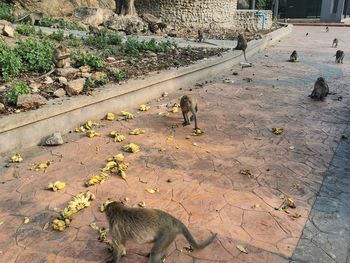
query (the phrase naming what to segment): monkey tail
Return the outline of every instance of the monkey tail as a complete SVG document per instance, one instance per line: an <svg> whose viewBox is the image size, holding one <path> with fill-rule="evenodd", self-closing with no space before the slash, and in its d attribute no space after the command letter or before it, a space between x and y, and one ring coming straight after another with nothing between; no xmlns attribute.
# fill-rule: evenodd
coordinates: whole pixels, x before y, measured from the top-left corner
<svg viewBox="0 0 350 263"><path fill-rule="evenodd" d="M181 229L184 236L189 243L192 248L195 249L199 250L204 248L213 242L214 239L216 238L217 234L214 234L211 236L206 240L201 243L198 244L195 240L190 232L185 225L181 223L182 225Z"/></svg>

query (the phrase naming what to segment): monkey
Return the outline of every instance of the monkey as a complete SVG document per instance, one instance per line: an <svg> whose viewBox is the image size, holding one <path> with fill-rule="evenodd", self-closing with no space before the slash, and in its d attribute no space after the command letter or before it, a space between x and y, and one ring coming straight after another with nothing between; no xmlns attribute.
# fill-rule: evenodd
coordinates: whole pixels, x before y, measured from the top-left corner
<svg viewBox="0 0 350 263"><path fill-rule="evenodd" d="M97 27L90 25L88 26L89 32L89 34L97 36L101 34L100 29Z"/></svg>
<svg viewBox="0 0 350 263"><path fill-rule="evenodd" d="M294 50L291 55L290 58L290 60L288 61L293 62L297 62L298 60L298 54L296 50Z"/></svg>
<svg viewBox="0 0 350 263"><path fill-rule="evenodd" d="M156 23L149 23L149 29L151 32L152 33L157 33L157 32L159 28L158 24Z"/></svg>
<svg viewBox="0 0 350 263"><path fill-rule="evenodd" d="M53 61L57 69L58 68L64 68L68 66L70 62L70 50L67 46L61 45L59 45L54 51L53 57Z"/></svg>
<svg viewBox="0 0 350 263"><path fill-rule="evenodd" d="M165 32L163 31L167 28L167 24L163 22L158 22L157 24L159 28L161 31L161 32Z"/></svg>
<svg viewBox="0 0 350 263"><path fill-rule="evenodd" d="M310 34L307 32L306 35L307 36Z"/></svg>
<svg viewBox="0 0 350 263"><path fill-rule="evenodd" d="M243 34L239 34L238 36L238 40L236 48L233 50L242 50L244 55L245 61L248 62L246 58L246 54L245 52L247 48L247 41L244 36Z"/></svg>
<svg viewBox="0 0 350 263"><path fill-rule="evenodd" d="M313 91L312 91L311 95L308 96L312 98L313 99L317 100L321 100L323 101L325 97L329 94L329 89L328 85L323 77L319 77L316 82L315 82Z"/></svg>
<svg viewBox="0 0 350 263"><path fill-rule="evenodd" d="M332 48L337 48L338 44L338 42L339 42L337 38L334 38L332 45Z"/></svg>
<svg viewBox="0 0 350 263"><path fill-rule="evenodd" d="M118 263L123 255L126 255L126 249L125 244L127 240L133 240L140 244L147 243L154 243L149 255L149 263L161 263L166 255L166 251L178 234L183 234L193 249L202 249L211 244L218 234L211 235L208 239L201 243L197 243L188 229L182 222L169 214L163 211L155 209L139 208L128 208L121 202L114 201L106 206L106 215L109 225L109 230L113 246L113 256L109 263Z"/></svg>
<svg viewBox="0 0 350 263"><path fill-rule="evenodd" d="M326 32L329 32L329 28L330 27L326 26Z"/></svg>
<svg viewBox="0 0 350 263"><path fill-rule="evenodd" d="M198 30L198 34L197 38L198 42L203 42L204 40L204 35L202 30Z"/></svg>
<svg viewBox="0 0 350 263"><path fill-rule="evenodd" d="M41 22L44 16L44 14L42 13L37 13L33 12L26 15L21 18L18 19L14 22L19 22L24 20L30 22L31 25L41 25Z"/></svg>
<svg viewBox="0 0 350 263"><path fill-rule="evenodd" d="M190 120L192 121L194 118L195 124L195 130L198 130L198 117L197 119L198 105L197 100L191 96L185 95L181 97L180 101L180 105L182 112L184 120L183 125L184 126L190 125ZM189 112L193 113L192 114L191 118L189 120L188 115Z"/></svg>
<svg viewBox="0 0 350 263"><path fill-rule="evenodd" d="M344 51L341 50L337 50L336 54L334 55L336 58L335 62L338 63L342 63L343 65L343 61L345 54L344 55Z"/></svg>

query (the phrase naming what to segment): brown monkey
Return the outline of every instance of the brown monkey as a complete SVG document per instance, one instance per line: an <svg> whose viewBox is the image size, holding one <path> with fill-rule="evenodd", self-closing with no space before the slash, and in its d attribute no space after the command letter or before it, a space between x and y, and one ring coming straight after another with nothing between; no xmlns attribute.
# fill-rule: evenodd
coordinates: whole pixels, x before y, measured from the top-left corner
<svg viewBox="0 0 350 263"><path fill-rule="evenodd" d="M197 116L198 108L198 104L195 98L194 98L191 96L185 95L181 97L180 101L180 105L184 119L183 126L190 125L190 120L192 121L194 118L195 124L195 130L199 129L197 121L198 121ZM191 112L192 114L191 118L189 119L188 117L188 113Z"/></svg>
<svg viewBox="0 0 350 263"><path fill-rule="evenodd" d="M89 32L89 34L94 35L100 35L101 33L99 28L91 25L88 26Z"/></svg>
<svg viewBox="0 0 350 263"><path fill-rule="evenodd" d="M336 59L335 62L338 63L342 63L343 65L343 59L345 55L344 52L345 51L339 50L338 49L335 55Z"/></svg>
<svg viewBox="0 0 350 263"><path fill-rule="evenodd" d="M40 25L42 20L44 16L44 14L42 13L38 13L32 12L34 13L27 14L21 18L18 19L14 22L19 22L24 20L26 23L30 22L31 25Z"/></svg>
<svg viewBox="0 0 350 263"><path fill-rule="evenodd" d="M319 77L315 83L314 86L314 88L311 95L308 96L312 98L313 99L320 100L324 100L324 99L329 93L329 89L328 85L323 77Z"/></svg>
<svg viewBox="0 0 350 263"><path fill-rule="evenodd" d="M326 32L329 32L329 28L330 27L326 26Z"/></svg>
<svg viewBox="0 0 350 263"><path fill-rule="evenodd" d="M58 68L64 68L68 66L69 66L70 60L70 50L67 46L61 45L59 45L54 51L53 57L53 61L57 69Z"/></svg>
<svg viewBox="0 0 350 263"><path fill-rule="evenodd" d="M332 48L337 48L338 44L338 42L339 42L337 38L334 38L332 45Z"/></svg>
<svg viewBox="0 0 350 263"><path fill-rule="evenodd" d="M246 52L247 46L247 41L244 36L243 34L239 34L238 36L238 40L236 48L233 50L242 50L244 55L245 60L247 63L246 55L245 50Z"/></svg>
<svg viewBox="0 0 350 263"><path fill-rule="evenodd" d="M290 58L290 60L288 61L293 62L297 62L298 58L298 54L296 50L294 50L291 55Z"/></svg>
<svg viewBox="0 0 350 263"><path fill-rule="evenodd" d="M157 24L159 28L161 31L161 32L165 32L163 31L167 28L167 24L163 22L158 22Z"/></svg>
<svg viewBox="0 0 350 263"><path fill-rule="evenodd" d="M204 40L204 35L202 30L198 30L198 34L197 39L198 42L203 42Z"/></svg>
<svg viewBox="0 0 350 263"><path fill-rule="evenodd" d="M149 29L151 32L152 33L157 33L157 32L159 29L159 27L157 23L149 23Z"/></svg>
<svg viewBox="0 0 350 263"><path fill-rule="evenodd" d="M213 235L203 242L198 244L193 237L185 225L179 220L167 213L163 211L155 209L137 208L131 208L125 207L123 203L119 202L112 202L106 206L106 214L109 224L109 231L112 239L113 251L113 258L108 263L118 263L121 257L126 254L126 240L133 240L140 244L145 243L154 243L149 256L149 263L161 263L166 255L166 251L178 234L183 234L193 249L201 249L212 243L217 234Z"/></svg>

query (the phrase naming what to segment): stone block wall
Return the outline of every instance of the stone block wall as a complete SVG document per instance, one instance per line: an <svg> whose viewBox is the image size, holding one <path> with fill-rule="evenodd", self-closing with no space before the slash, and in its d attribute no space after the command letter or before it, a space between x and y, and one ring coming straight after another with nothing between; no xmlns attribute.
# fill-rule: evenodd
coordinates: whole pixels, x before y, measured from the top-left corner
<svg viewBox="0 0 350 263"><path fill-rule="evenodd" d="M168 24L170 28L181 26L197 29L224 29L222 30L228 29L241 30L247 28L254 31L262 29L262 17L258 17L255 15L257 11L255 10L237 10L237 0L146 0L142 1L136 1L136 7L138 14L149 13L161 19ZM265 29L271 28L272 24L272 12L268 10L258 11L264 14L266 15Z"/></svg>

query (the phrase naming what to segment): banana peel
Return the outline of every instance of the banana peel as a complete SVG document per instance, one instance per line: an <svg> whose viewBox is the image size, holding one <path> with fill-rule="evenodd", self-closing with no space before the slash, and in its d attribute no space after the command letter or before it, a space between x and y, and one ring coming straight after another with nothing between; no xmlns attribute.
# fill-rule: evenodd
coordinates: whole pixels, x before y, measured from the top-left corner
<svg viewBox="0 0 350 263"><path fill-rule="evenodd" d="M242 169L241 171L240 169L240 174L247 176L249 178L254 178L254 174L248 169Z"/></svg>
<svg viewBox="0 0 350 263"><path fill-rule="evenodd" d="M86 132L86 136L90 138L97 136L100 136L100 133L98 133L93 130L89 130Z"/></svg>
<svg viewBox="0 0 350 263"><path fill-rule="evenodd" d="M139 110L142 111L148 111L150 108L150 106L143 104L142 103L139 107Z"/></svg>
<svg viewBox="0 0 350 263"><path fill-rule="evenodd" d="M65 230L69 225L70 224L70 220L68 219L54 219L52 223L52 225L53 229L61 232Z"/></svg>
<svg viewBox="0 0 350 263"><path fill-rule="evenodd" d="M115 143L116 142L121 142L125 140L127 138L123 135L118 133L119 132L113 131L109 134L114 138Z"/></svg>
<svg viewBox="0 0 350 263"><path fill-rule="evenodd" d="M14 163L19 163L23 161L23 159L20 154L16 153L18 154L16 154L11 157L10 158L9 162Z"/></svg>
<svg viewBox="0 0 350 263"><path fill-rule="evenodd" d="M203 135L204 132L200 129L198 127L196 130L195 128L191 134L193 136L198 136Z"/></svg>
<svg viewBox="0 0 350 263"><path fill-rule="evenodd" d="M87 182L86 181L86 186L91 186L97 184L101 184L109 178L109 175L108 174L104 172L100 172L100 174L98 175L94 175L90 176Z"/></svg>
<svg viewBox="0 0 350 263"><path fill-rule="evenodd" d="M122 150L126 152L136 153L140 151L140 150L139 146L133 143L129 143L131 144L127 144L122 147Z"/></svg>
<svg viewBox="0 0 350 263"><path fill-rule="evenodd" d="M113 113L107 113L106 118L106 120L113 121L115 118L115 114Z"/></svg>
<svg viewBox="0 0 350 263"><path fill-rule="evenodd" d="M49 161L43 162L29 169L31 170L38 171L45 170L51 165L52 161L48 160Z"/></svg>
<svg viewBox="0 0 350 263"><path fill-rule="evenodd" d="M145 208L146 204L144 201L140 201L138 204L138 206L143 208L144 206Z"/></svg>
<svg viewBox="0 0 350 263"><path fill-rule="evenodd" d="M283 131L283 128L272 128L272 132L276 135L281 135Z"/></svg>
<svg viewBox="0 0 350 263"><path fill-rule="evenodd" d="M87 191L87 192L79 194L76 196L72 198L74 199L70 201L69 200L68 205L61 213L62 218L66 219L67 218L69 219L72 215L85 208L90 206L90 201L94 200L95 198L95 196L89 191Z"/></svg>
<svg viewBox="0 0 350 263"><path fill-rule="evenodd" d="M23 222L23 224L28 224L30 221L29 217L24 217Z"/></svg>
<svg viewBox="0 0 350 263"><path fill-rule="evenodd" d="M169 93L165 91L165 92L162 93L162 97L168 97Z"/></svg>
<svg viewBox="0 0 350 263"><path fill-rule="evenodd" d="M123 117L125 118L123 119L133 119L134 117L134 115L133 114L126 111L121 111L119 115Z"/></svg>
<svg viewBox="0 0 350 263"><path fill-rule="evenodd" d="M152 194L157 193L161 190L157 187L153 187L155 188L147 188L145 189L148 193Z"/></svg>
<svg viewBox="0 0 350 263"><path fill-rule="evenodd" d="M170 112L174 113L178 113L179 112L179 108L175 106L173 106L170 111Z"/></svg>
<svg viewBox="0 0 350 263"><path fill-rule="evenodd" d="M107 201L102 204L99 208L100 212L104 212L108 204L112 203L113 201L108 199Z"/></svg>
<svg viewBox="0 0 350 263"><path fill-rule="evenodd" d="M57 181L53 183L51 183L48 185L48 189L50 189L54 191L55 192L59 190L65 189L64 188L66 184L64 183L66 182Z"/></svg>
<svg viewBox="0 0 350 263"><path fill-rule="evenodd" d="M144 132L146 131L138 128L132 130L128 133L131 135L138 135L146 133Z"/></svg>

